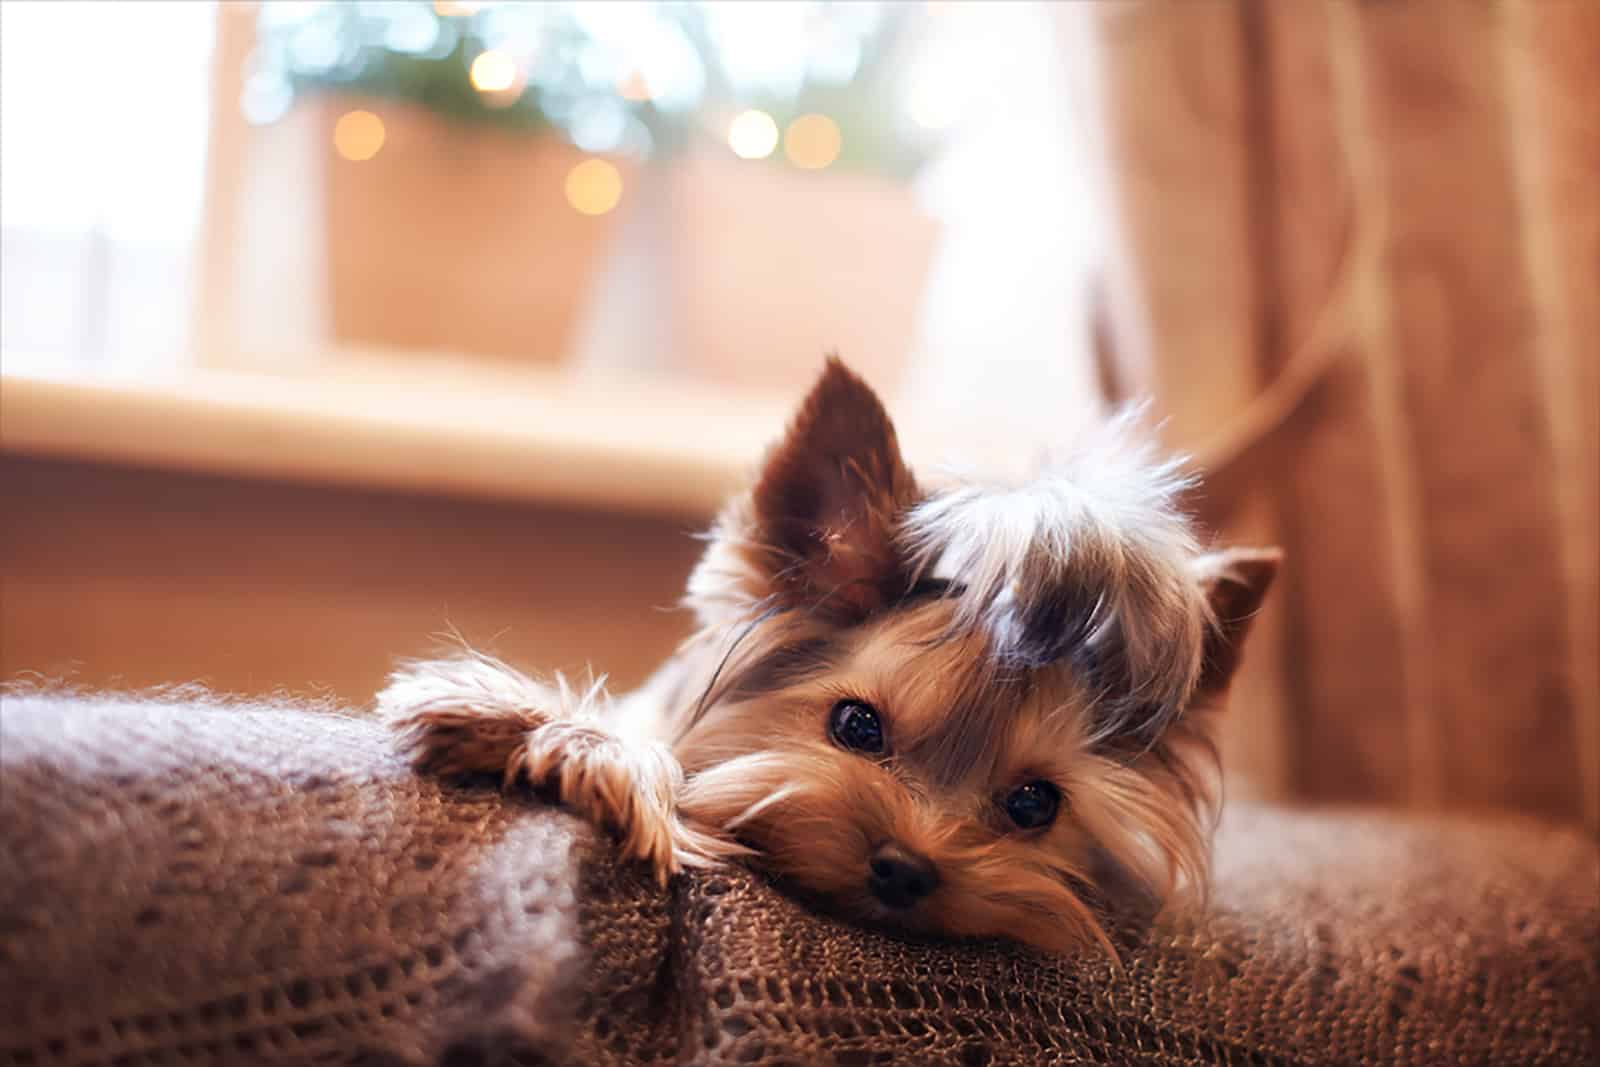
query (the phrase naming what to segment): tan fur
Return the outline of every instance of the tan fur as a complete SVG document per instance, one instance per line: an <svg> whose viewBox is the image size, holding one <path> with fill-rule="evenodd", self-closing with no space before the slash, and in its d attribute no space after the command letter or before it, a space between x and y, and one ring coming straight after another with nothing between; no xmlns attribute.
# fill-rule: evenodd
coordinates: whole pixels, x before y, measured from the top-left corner
<svg viewBox="0 0 1600 1067"><path fill-rule="evenodd" d="M1205 896L1220 771L1210 732L1246 630L1277 563L1272 552L1201 553L1174 503L1175 467L1161 463L1141 482L1140 463L1055 468L1035 487L972 487L925 495L901 461L892 426L869 389L834 360L750 491L730 503L690 584L689 599L703 626L642 690L614 702L600 690L541 684L486 656L407 665L378 698L420 770L449 775L480 773L543 790L618 836L625 855L648 862L663 879L681 867L745 860L825 907L864 921L946 936L1008 936L1053 952L1112 947L1102 923L1108 909L1182 906ZM868 889L867 868L874 851L890 843L927 859L939 873L937 888L910 906L887 907ZM830 736L830 715L841 700L876 708L888 743L882 755L847 751ZM1051 782L1062 795L1059 816L1047 827L1021 831L1005 815L1003 797L1033 779Z"/></svg>

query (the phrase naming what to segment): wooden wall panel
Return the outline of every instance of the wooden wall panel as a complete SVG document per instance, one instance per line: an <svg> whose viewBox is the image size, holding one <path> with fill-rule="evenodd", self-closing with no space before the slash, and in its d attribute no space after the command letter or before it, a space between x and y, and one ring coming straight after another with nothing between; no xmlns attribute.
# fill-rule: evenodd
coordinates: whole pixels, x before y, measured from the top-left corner
<svg viewBox="0 0 1600 1067"><path fill-rule="evenodd" d="M1600 360L1600 182L1600 7L1585 0L1509 0L1503 3L1253 3L1234 4L1130 3L1095 7L1107 102L1105 157L1121 239L1107 272L1109 382L1121 393L1152 391L1178 442L1226 460L1208 486L1210 514L1249 523L1263 515L1288 548L1287 580L1277 601L1284 648L1275 707L1246 709L1254 740L1232 746L1297 797L1433 806L1503 806L1600 822L1600 660L1596 361Z"/></svg>
<svg viewBox="0 0 1600 1067"><path fill-rule="evenodd" d="M1588 825L1600 832L1600 104L1600 5L1584 0L1515 0L1505 12L1502 46L1510 126L1517 131L1515 165L1526 270L1537 318L1538 364L1552 443L1562 531L1562 560L1567 580L1567 683L1572 695Z"/></svg>
<svg viewBox="0 0 1600 1067"><path fill-rule="evenodd" d="M0 679L31 670L89 685L138 687L196 680L233 692L327 692L357 704L368 700L396 657L428 653L448 628L528 669L583 671L589 662L623 686L640 681L689 629L685 612L673 610L698 549L686 523L408 495L301 487L7 456L0 459L6 518L0 529Z"/></svg>
<svg viewBox="0 0 1600 1067"><path fill-rule="evenodd" d="M1565 680L1567 651L1562 610L1567 590L1560 560L1557 474L1538 375L1535 312L1523 263L1512 159L1515 132L1507 125L1499 57L1502 7L1479 4L1397 4L1360 7L1368 135L1381 148L1379 187L1387 206L1387 348L1372 355L1400 371L1405 442L1397 450L1414 465L1423 606L1427 629L1425 706L1431 751L1420 758L1438 769L1436 799L1454 803L1493 803L1552 813L1575 812L1579 806L1574 706Z"/></svg>
<svg viewBox="0 0 1600 1067"><path fill-rule="evenodd" d="M1364 357L1371 343L1363 307L1371 298L1365 272L1378 237L1363 204L1360 160L1351 157L1348 111L1352 82L1360 76L1327 10L1319 5L1255 5L1265 43L1265 61L1256 92L1270 100L1270 121L1261 134L1270 158L1261 210L1272 211L1270 304L1278 319L1277 344L1259 351L1267 380L1284 374L1292 361L1319 357L1324 346L1335 348L1333 366L1289 429L1270 443L1264 472L1283 502L1280 515L1289 562L1285 585L1290 706L1286 709L1290 772L1297 794L1326 799L1407 800L1416 784L1405 718L1412 702L1406 603L1392 577L1403 569L1404 547L1391 537L1390 472L1375 425L1373 377Z"/></svg>
<svg viewBox="0 0 1600 1067"><path fill-rule="evenodd" d="M1104 64L1108 163L1116 192L1116 241L1107 281L1108 301L1126 312L1112 323L1121 387L1128 395L1153 395L1170 445L1193 450L1260 390L1259 368L1228 354L1257 352L1262 343L1261 291L1254 271L1259 240L1249 199L1253 161L1245 137L1253 119L1247 94L1247 42L1239 9L1231 4L1136 4L1064 6L1061 18L1089 18ZM1283 797L1287 790L1281 683L1281 604L1273 599L1257 629L1223 721L1221 742L1225 763L1236 772L1229 789L1234 796ZM1279 538L1272 500L1263 492L1213 494L1209 491L1195 501L1221 541L1272 545Z"/></svg>
<svg viewBox="0 0 1600 1067"><path fill-rule="evenodd" d="M1110 163L1116 180L1119 275L1122 284L1134 287L1141 323L1124 323L1114 342L1121 360L1138 368L1129 384L1131 392L1153 391L1170 421L1172 439L1193 445L1259 388L1258 374L1247 362L1228 358L1227 354L1256 351L1258 340L1257 296L1252 279L1244 56L1238 12L1231 4L1091 4L1105 61Z"/></svg>

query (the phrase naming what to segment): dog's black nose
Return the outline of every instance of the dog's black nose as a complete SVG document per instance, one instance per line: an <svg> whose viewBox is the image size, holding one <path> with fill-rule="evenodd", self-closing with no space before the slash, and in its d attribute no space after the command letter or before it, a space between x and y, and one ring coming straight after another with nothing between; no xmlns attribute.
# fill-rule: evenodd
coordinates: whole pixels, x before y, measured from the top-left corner
<svg viewBox="0 0 1600 1067"><path fill-rule="evenodd" d="M891 842L878 848L869 861L868 885L875 898L891 908L908 908L932 893L939 883L938 869L926 858Z"/></svg>

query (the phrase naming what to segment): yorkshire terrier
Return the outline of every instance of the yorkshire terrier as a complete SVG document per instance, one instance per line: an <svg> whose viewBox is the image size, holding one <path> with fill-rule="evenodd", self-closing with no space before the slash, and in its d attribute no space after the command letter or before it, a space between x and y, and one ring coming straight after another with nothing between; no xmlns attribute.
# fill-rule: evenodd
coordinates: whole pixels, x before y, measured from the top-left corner
<svg viewBox="0 0 1600 1067"><path fill-rule="evenodd" d="M405 665L376 699L419 770L440 775L494 774L506 787L531 786L615 833L625 856L647 862L663 880L681 868L745 861L837 913L922 934L1011 937L1052 952L1111 946L1104 921L1121 903L1138 902L1144 915L1204 895L1221 777L1212 730L1250 622L1278 566L1276 550L1202 551L1178 501L1191 484L1175 460L1159 461L1126 417L1025 484L921 487L903 461L892 422L870 387L832 358L755 481L720 513L686 592L699 628L641 689L621 697L534 680L483 654Z"/></svg>

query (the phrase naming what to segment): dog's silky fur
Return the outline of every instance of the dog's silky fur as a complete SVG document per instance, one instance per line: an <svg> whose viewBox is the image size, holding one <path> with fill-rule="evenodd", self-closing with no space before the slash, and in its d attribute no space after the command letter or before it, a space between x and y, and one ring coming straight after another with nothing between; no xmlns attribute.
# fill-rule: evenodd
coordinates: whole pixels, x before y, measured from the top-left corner
<svg viewBox="0 0 1600 1067"><path fill-rule="evenodd" d="M1174 906L1204 895L1221 772L1210 732L1247 630L1278 564L1275 550L1201 551L1177 500L1190 483L1120 419L1084 448L1020 486L967 485L924 491L902 460L893 425L871 389L832 358L752 487L721 512L687 592L699 629L642 689L620 698L535 681L483 654L405 665L377 698L421 770L446 774L484 773L542 790L618 835L624 854L648 862L663 879L680 868L744 860L826 905L856 918L938 935L1005 935L1054 952L1111 945L1101 922L1109 905ZM867 887L871 856L888 843L927 858L938 886L911 906L885 907ZM876 708L887 741L882 755L846 751L831 738L829 716L842 700ZM1046 827L1022 831L1008 821L1001 801L1015 786L1040 779L1060 790L1060 814Z"/></svg>

